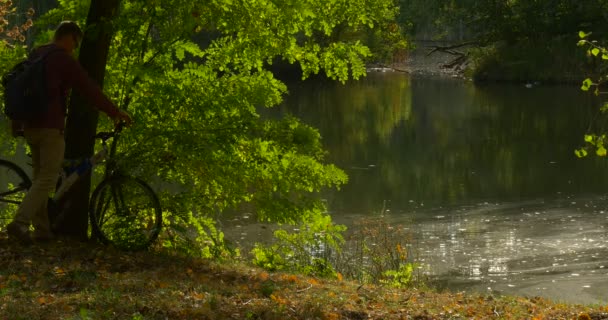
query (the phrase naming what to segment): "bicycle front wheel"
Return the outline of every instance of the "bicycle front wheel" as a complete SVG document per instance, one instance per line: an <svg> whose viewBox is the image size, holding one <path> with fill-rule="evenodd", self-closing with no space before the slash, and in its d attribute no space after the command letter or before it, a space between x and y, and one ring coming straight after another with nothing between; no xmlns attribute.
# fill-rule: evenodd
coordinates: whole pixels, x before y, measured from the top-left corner
<svg viewBox="0 0 608 320"><path fill-rule="evenodd" d="M122 176L115 176L105 180L94 190L91 200L89 213L92 227L93 235L99 239L102 243L112 245L124 250L142 250L150 246L157 238L162 227L162 211L158 197L146 183L139 179Z"/></svg>
<svg viewBox="0 0 608 320"><path fill-rule="evenodd" d="M0 218L2 222L1 225L4 226L9 220L13 219L19 206L23 200L32 183L26 173L18 166L12 162L0 159Z"/></svg>

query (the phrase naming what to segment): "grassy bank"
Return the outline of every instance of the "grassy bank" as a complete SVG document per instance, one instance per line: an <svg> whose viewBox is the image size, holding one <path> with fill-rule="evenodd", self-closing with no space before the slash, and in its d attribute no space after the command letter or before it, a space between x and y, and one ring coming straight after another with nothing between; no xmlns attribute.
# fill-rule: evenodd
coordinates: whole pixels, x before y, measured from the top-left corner
<svg viewBox="0 0 608 320"><path fill-rule="evenodd" d="M393 289L361 285L345 280L326 280L284 273L268 273L240 262L218 263L156 253L124 253L90 244L60 242L23 248L2 237L0 244L0 319L322 319L608 319L607 309L553 303L540 298L499 297L457 293L438 293L428 289Z"/></svg>
<svg viewBox="0 0 608 320"><path fill-rule="evenodd" d="M505 82L528 83L540 82L546 84L580 84L582 80L592 75L597 69L593 60L587 57L584 49L576 46L577 39L572 38L549 41L522 41L514 44L498 43L491 46L471 50L472 69L469 75L477 82Z"/></svg>

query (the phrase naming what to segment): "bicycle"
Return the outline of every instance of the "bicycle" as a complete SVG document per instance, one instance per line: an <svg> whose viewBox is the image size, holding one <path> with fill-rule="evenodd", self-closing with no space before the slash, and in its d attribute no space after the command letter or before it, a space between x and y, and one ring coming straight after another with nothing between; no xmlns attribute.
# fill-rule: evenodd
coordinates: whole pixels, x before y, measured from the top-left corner
<svg viewBox="0 0 608 320"><path fill-rule="evenodd" d="M115 159L116 147L123 125L118 125L113 132L100 132L94 138L101 140L102 148L99 152L89 159L64 161L63 169L54 196L49 199L49 218L54 226L56 221L61 221L62 213L61 203L66 193L82 176L91 172L96 167L105 162L106 168L103 180L97 185L92 194L89 204L89 216L91 224L92 235L102 243L108 245L113 245L121 249L132 250L142 250L150 246L157 238L162 228L162 212L159 199L150 186L141 179L125 175L118 167ZM29 177L22 168L12 162L0 159L0 215L13 217L32 183ZM107 142L111 139L112 143L109 148Z"/></svg>

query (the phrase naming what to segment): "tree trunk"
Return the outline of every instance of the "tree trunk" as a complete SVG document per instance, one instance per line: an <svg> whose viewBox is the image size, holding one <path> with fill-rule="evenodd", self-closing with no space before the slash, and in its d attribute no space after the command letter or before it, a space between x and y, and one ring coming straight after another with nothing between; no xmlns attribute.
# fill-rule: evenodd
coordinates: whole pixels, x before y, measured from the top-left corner
<svg viewBox="0 0 608 320"><path fill-rule="evenodd" d="M103 86L106 65L113 32L111 22L117 11L121 0L91 0L84 37L80 51L79 60L81 64L98 85ZM66 145L65 159L78 159L91 157L94 153L95 137L99 112L75 91L71 97L69 111L65 133ZM88 206L91 184L91 177L89 173L80 179L71 189L66 199L64 211L60 222L55 231L59 234L68 236L83 240L88 238Z"/></svg>

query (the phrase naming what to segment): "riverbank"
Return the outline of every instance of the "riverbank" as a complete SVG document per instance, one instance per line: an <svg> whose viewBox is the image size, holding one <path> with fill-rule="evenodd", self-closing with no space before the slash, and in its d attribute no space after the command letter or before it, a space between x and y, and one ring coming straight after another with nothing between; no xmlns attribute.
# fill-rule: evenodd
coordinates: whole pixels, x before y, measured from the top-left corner
<svg viewBox="0 0 608 320"><path fill-rule="evenodd" d="M240 262L218 263L158 253L125 253L94 245L78 243L60 243L23 247L1 238L0 246L0 318L5 319L335 319L559 319L608 319L608 308L558 304L540 298L502 297L487 295L468 295L461 293L439 293L429 289L416 288L396 289L360 285L354 282L313 278L284 273L269 273Z"/></svg>
<svg viewBox="0 0 608 320"><path fill-rule="evenodd" d="M514 44L497 43L493 45L481 48L472 46L454 49L452 54L438 50L433 51L433 47L437 46L448 47L454 43L434 42L419 42L402 62L388 65L372 66L369 71L385 71L382 67L415 75L424 76L434 76L463 79L473 81L477 83L517 83L537 85L542 84L558 84L579 85L584 78L597 76L598 63L587 57L584 49L576 46L576 41L571 39L551 42L545 45L521 42ZM466 58L463 63L457 63L456 58L461 57L453 52L462 53Z"/></svg>
<svg viewBox="0 0 608 320"><path fill-rule="evenodd" d="M422 76L452 78L470 80L470 78L467 74L468 62L451 68L447 66L455 60L458 56L441 51L437 51L430 53L432 50L431 46L436 45L441 45L444 43L434 42L420 42L415 45L415 49L409 52L405 57L403 61L389 64L373 64L368 67L368 72L388 72L386 71L402 72L417 76Z"/></svg>

